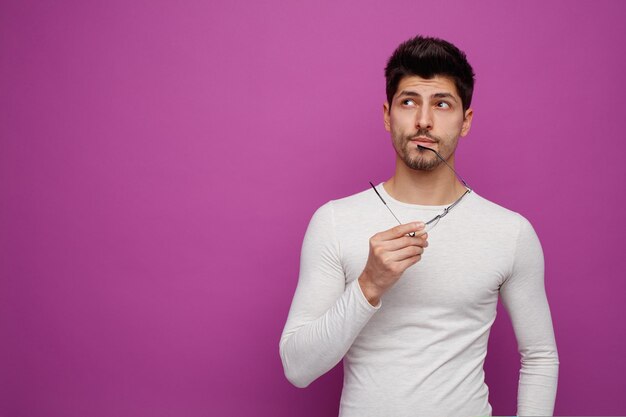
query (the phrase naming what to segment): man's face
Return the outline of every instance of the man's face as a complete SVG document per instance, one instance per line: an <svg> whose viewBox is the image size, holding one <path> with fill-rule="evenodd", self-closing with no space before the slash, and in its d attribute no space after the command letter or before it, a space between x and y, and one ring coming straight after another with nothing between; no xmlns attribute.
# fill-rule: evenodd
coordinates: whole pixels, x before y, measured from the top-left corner
<svg viewBox="0 0 626 417"><path fill-rule="evenodd" d="M469 132L472 116L472 109L463 112L462 101L451 78L443 76L436 76L431 79L425 79L418 76L407 76L401 80L391 103L384 103L384 120L386 130L390 132L393 140L393 144L399 159L408 167L417 170L434 170L441 162L433 152L418 149L417 144L436 150L447 160L454 154L458 141L459 136L464 136Z"/></svg>

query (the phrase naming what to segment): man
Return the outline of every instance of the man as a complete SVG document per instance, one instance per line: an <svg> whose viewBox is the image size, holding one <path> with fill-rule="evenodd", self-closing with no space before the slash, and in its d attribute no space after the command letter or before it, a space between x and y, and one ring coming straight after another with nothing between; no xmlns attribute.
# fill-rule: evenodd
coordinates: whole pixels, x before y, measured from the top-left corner
<svg viewBox="0 0 626 417"><path fill-rule="evenodd" d="M543 251L532 227L524 217L480 197L455 175L454 162L458 139L468 134L474 113L470 107L475 74L462 51L446 41L418 36L400 45L389 59L385 72L387 84L387 101L383 107L385 129L390 132L396 155L395 173L389 180L363 192L325 204L314 213L303 242L299 281L279 347L286 376L297 387L305 387L344 358L344 384L340 407L340 417L465 416L492 415L483 368L490 328L496 317L497 296L501 296L513 324L522 360L518 393L518 415L553 415L559 362L544 285Z"/></svg>

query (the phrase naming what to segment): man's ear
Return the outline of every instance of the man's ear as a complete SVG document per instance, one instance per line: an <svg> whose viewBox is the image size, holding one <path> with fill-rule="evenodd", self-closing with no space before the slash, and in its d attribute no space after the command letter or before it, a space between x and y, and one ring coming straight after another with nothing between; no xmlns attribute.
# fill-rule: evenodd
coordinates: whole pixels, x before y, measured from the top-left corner
<svg viewBox="0 0 626 417"><path fill-rule="evenodd" d="M473 110L470 108L465 111L464 119L463 122L460 136L464 137L468 134L471 127L471 125L473 114Z"/></svg>
<svg viewBox="0 0 626 417"><path fill-rule="evenodd" d="M385 129L389 132L391 132L390 121L390 107L388 102L383 103L383 111L384 123Z"/></svg>

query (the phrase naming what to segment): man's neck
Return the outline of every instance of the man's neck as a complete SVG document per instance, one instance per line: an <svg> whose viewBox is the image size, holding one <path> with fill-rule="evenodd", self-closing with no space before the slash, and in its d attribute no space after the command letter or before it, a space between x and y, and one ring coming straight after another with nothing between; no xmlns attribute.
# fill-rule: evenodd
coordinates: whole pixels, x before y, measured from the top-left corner
<svg viewBox="0 0 626 417"><path fill-rule="evenodd" d="M414 170L406 166L403 161L397 159L395 174L387 181L383 185L387 193L396 200L406 203L422 205L445 205L453 203L466 189L464 185L457 179L453 171L442 163L438 167L431 171ZM454 168L454 156L447 161L450 166Z"/></svg>

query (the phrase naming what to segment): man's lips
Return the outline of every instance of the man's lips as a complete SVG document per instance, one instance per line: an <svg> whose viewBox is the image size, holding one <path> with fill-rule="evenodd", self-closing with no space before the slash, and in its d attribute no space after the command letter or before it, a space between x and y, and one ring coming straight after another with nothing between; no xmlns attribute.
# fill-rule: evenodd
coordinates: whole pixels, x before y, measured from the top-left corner
<svg viewBox="0 0 626 417"><path fill-rule="evenodd" d="M411 142L416 145L421 145L429 147L436 143L436 141L432 139L425 137L419 137L411 139Z"/></svg>

